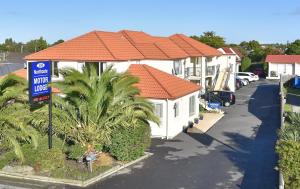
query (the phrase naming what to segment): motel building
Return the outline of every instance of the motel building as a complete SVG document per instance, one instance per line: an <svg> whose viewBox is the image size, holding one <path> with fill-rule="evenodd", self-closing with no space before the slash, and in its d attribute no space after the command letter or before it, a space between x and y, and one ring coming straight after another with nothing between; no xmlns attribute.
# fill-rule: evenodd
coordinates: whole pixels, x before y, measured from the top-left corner
<svg viewBox="0 0 300 189"><path fill-rule="evenodd" d="M279 79L280 77L280 75L295 75L300 76L300 55L269 55L266 57L266 61L268 64L268 74L267 79Z"/></svg>
<svg viewBox="0 0 300 189"><path fill-rule="evenodd" d="M140 79L137 86L140 90L142 96L150 100L155 105L155 113L160 119L160 125L150 123L152 135L153 137L168 138L172 138L180 133L191 122L199 116L199 102L200 90L203 90L202 83L205 83L205 73L207 65L218 58L222 53L215 49L192 39L182 34L176 34L169 37L162 37L152 36L143 32L135 31L124 30L117 32L93 31L62 43L24 57L29 68L31 62L51 60L52 64L52 81L63 80L63 76L58 71L64 68L72 68L81 71L84 66L93 66L97 68L99 76L108 66L112 66L116 71L121 72L127 71ZM54 89L53 92L59 92Z"/></svg>

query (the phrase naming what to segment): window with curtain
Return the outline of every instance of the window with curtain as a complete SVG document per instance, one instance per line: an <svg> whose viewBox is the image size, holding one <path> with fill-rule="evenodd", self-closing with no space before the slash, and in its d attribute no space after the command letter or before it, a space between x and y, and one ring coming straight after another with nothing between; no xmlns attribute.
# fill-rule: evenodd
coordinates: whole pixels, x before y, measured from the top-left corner
<svg viewBox="0 0 300 189"><path fill-rule="evenodd" d="M164 117L163 116L163 104L161 103L159 104L155 104L155 115L159 117L160 118Z"/></svg>
<svg viewBox="0 0 300 189"><path fill-rule="evenodd" d="M173 67L174 67L175 76L176 75L181 75L182 73L182 65L180 60L175 60L174 63Z"/></svg>
<svg viewBox="0 0 300 189"><path fill-rule="evenodd" d="M191 116L195 114L195 96L191 96L189 99L189 115Z"/></svg>

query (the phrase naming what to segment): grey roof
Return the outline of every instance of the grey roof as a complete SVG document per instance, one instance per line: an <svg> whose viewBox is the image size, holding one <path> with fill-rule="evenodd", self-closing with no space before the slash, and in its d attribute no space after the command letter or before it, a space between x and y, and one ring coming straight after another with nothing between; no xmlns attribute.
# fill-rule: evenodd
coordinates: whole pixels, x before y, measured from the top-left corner
<svg viewBox="0 0 300 189"><path fill-rule="evenodd" d="M3 63L19 63L21 64L27 62L24 59L25 56L29 54L30 53L24 53L8 52L3 52L1 53L0 54L0 64Z"/></svg>

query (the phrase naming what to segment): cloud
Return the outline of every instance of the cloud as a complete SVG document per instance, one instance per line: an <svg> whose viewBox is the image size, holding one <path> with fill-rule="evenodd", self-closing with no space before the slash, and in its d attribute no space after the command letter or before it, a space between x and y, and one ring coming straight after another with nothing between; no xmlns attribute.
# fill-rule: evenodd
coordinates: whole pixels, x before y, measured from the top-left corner
<svg viewBox="0 0 300 189"><path fill-rule="evenodd" d="M291 12L290 11L290 15L293 15L300 16L300 7L297 8Z"/></svg>

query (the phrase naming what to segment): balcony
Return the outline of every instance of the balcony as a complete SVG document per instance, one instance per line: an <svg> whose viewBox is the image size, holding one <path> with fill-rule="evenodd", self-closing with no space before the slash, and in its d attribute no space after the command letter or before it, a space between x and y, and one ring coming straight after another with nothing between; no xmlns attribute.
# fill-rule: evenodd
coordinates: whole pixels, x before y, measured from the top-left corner
<svg viewBox="0 0 300 189"><path fill-rule="evenodd" d="M206 70L206 76L211 76L215 75L215 66L208 66Z"/></svg>
<svg viewBox="0 0 300 189"><path fill-rule="evenodd" d="M200 80L201 78L201 67L188 67L186 68L185 69L185 77L190 80Z"/></svg>

